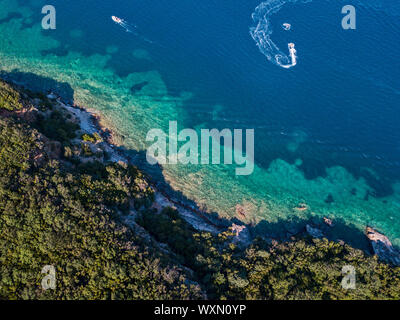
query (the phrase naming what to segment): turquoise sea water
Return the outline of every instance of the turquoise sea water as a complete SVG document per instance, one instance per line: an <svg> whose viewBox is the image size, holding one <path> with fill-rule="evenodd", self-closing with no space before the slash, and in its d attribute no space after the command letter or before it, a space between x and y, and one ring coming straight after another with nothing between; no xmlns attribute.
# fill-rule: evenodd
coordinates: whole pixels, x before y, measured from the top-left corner
<svg viewBox="0 0 400 320"><path fill-rule="evenodd" d="M168 121L178 121L179 128L255 129L255 170L251 176L235 176L235 166L213 165L165 166L161 169L167 183L202 208L229 218L236 217L257 227L260 232L282 232L282 224L326 216L361 231L368 225L375 227L389 236L395 244L400 245L400 97L399 62L400 8L395 0L369 1L268 1L260 7L261 1L179 1L175 0L143 1L51 1L57 11L57 30L41 30L41 9L45 1L0 0L0 68L2 76L41 89L55 89L67 99L101 112L109 125L116 129L128 149L143 151L148 146L145 141L146 132L153 128L168 129ZM256 42L250 34L265 18L268 22L269 40L286 55L288 42L295 42L299 64L287 70L268 60L268 46ZM341 26L341 7L351 3L357 8L357 30L343 30ZM132 33L111 21L111 14L123 18L131 25ZM236 205L242 206L247 213L246 218L237 214ZM290 32L281 28L284 21L292 25ZM344 227L340 237L353 237ZM307 210L295 209L302 203L307 204ZM277 8L268 15L270 6Z"/></svg>

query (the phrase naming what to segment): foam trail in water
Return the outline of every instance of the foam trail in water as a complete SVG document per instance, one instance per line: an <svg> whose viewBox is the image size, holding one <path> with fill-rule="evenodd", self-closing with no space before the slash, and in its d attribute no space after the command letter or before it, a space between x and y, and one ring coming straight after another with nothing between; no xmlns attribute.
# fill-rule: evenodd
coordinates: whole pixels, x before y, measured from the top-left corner
<svg viewBox="0 0 400 320"><path fill-rule="evenodd" d="M277 12L287 3L293 3L300 2L304 3L311 2L311 0L269 0L260 4L252 15L252 18L256 24L256 26L250 28L250 33L262 53L266 56L268 60L281 67L288 68L295 66L297 63L296 51L293 43L288 44L289 50L289 54L286 54L280 50L278 46L272 41L271 36L273 32L270 22L271 16Z"/></svg>
<svg viewBox="0 0 400 320"><path fill-rule="evenodd" d="M134 30L137 28L136 25L132 25L123 19L117 18L119 17L112 16L113 21L117 24L121 26L123 28L128 32L134 33Z"/></svg>
<svg viewBox="0 0 400 320"><path fill-rule="evenodd" d="M122 23L119 23L121 26L122 27L128 32L132 32L133 34L133 30L136 29L136 26L133 26L128 23L124 21L120 22Z"/></svg>
<svg viewBox="0 0 400 320"><path fill-rule="evenodd" d="M280 50L278 46L272 41L271 36L273 32L270 22L272 15L278 12L285 4L292 3L309 3L313 0L268 0L263 2L257 7L252 15L255 24L256 25L250 28L250 33L262 53L266 56L268 60L277 65L284 68L291 68L297 64L296 50L294 48L294 44L288 44L289 48L289 54L286 54ZM370 9L380 10L395 16L400 15L400 2L397 1L393 2L390 0L377 0L373 1L363 0L354 0L354 5L359 5L365 8ZM287 24L283 24L286 30L290 29ZM344 4L346 1L340 1Z"/></svg>
<svg viewBox="0 0 400 320"><path fill-rule="evenodd" d="M126 32L132 33L133 34L137 37L146 42L153 44L153 41L150 40L140 34L137 29L137 26L135 25L130 24L130 23L123 19L122 18L120 22L114 22L119 25L126 30Z"/></svg>

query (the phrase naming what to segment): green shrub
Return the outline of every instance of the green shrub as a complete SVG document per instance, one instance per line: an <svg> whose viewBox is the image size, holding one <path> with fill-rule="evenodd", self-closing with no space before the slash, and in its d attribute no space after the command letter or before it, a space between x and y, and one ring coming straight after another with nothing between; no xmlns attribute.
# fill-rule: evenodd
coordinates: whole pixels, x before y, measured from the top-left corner
<svg viewBox="0 0 400 320"><path fill-rule="evenodd" d="M96 142L96 139L92 136L88 134L87 135L86 133L82 135L81 138L82 140L86 142L90 142L92 143Z"/></svg>
<svg viewBox="0 0 400 320"><path fill-rule="evenodd" d="M89 157L93 156L93 152L91 150L90 146L88 144L84 143L82 143L81 146L82 151L83 155L83 156L88 157Z"/></svg>
<svg viewBox="0 0 400 320"><path fill-rule="evenodd" d="M102 140L101 136L96 132L91 135L86 133L81 136L81 139L86 142L96 143L97 142L101 142Z"/></svg>
<svg viewBox="0 0 400 320"><path fill-rule="evenodd" d="M80 129L79 125L70 121L66 120L62 113L56 110L57 111L52 111L49 117L47 117L40 115L37 116L37 119L34 125L37 129L50 139L57 140L64 144L69 144L71 140L76 137L76 131Z"/></svg>
<svg viewBox="0 0 400 320"><path fill-rule="evenodd" d="M7 83L0 80L0 109L5 109L11 111L18 110L23 108L23 106L21 102L21 97L20 92L16 90L8 84Z"/></svg>

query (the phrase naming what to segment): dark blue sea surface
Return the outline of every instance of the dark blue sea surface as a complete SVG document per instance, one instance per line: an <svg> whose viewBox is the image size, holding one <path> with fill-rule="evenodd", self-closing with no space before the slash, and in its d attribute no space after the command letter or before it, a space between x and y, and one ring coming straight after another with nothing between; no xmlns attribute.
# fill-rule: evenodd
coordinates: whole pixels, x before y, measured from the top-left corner
<svg viewBox="0 0 400 320"><path fill-rule="evenodd" d="M399 6L397 1L334 1L272 1L281 9L267 17L273 43L287 54L289 41L295 43L298 59L296 66L286 69L271 62L259 49L250 32L258 24L251 17L261 0L204 1L182 0L135 1L88 0L82 1L51 1L57 11L57 30L33 32L40 22L42 1L1 0L2 8L12 8L0 18L1 34L9 33L10 39L29 36L37 40L22 46L23 41L2 42L0 66L8 76L22 82L32 74L66 81L76 93L74 98L110 117L125 136L145 136L147 128L165 126L165 120L178 120L180 128L255 128L255 171L251 177L235 177L224 168L169 168L168 180L175 188L205 207L231 217L235 215L235 205L243 205L249 213L249 222L256 224L263 220L274 222L328 215L361 228L370 223L399 241L400 227L400 84L399 69L400 35ZM356 6L357 20L356 30L343 30L341 9L346 3ZM35 70L33 66L39 61L56 66L58 71ZM111 14L124 19L132 32L111 21ZM304 202L310 206L309 213L297 212L293 207ZM86 98L81 87L97 95L100 99ZM38 81L34 85L48 89L52 82ZM86 65L91 64L80 76L74 76L76 70L82 70ZM143 141L136 141L131 146L145 148ZM291 23L290 31L283 30L282 23ZM94 75L90 82L83 84L89 75Z"/></svg>

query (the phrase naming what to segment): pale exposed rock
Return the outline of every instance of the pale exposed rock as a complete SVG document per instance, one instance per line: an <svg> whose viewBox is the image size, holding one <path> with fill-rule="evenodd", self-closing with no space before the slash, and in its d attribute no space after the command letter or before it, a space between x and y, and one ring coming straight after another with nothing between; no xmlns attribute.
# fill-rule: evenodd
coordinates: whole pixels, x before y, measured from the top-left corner
<svg viewBox="0 0 400 320"><path fill-rule="evenodd" d="M209 232L213 234L217 234L221 231L211 224L206 222L199 214L194 212L188 208L183 207L183 205L178 204L173 201L154 188L155 192L155 200L152 207L159 211L166 207L171 207L177 210L180 214L183 219L184 219L197 230L202 231Z"/></svg>
<svg viewBox="0 0 400 320"><path fill-rule="evenodd" d="M324 237L324 235L320 229L310 226L312 225L307 224L306 226L306 230L309 235L315 238L320 238Z"/></svg>
<svg viewBox="0 0 400 320"><path fill-rule="evenodd" d="M232 224L231 229L232 227L232 232L235 233L238 238L239 235L246 227L242 225Z"/></svg>
<svg viewBox="0 0 400 320"><path fill-rule="evenodd" d="M51 93L47 95L47 98L52 99L56 99L57 97L55 94Z"/></svg>
<svg viewBox="0 0 400 320"><path fill-rule="evenodd" d="M326 217L323 218L325 224L326 224L330 227L334 227L334 224L332 220Z"/></svg>
<svg viewBox="0 0 400 320"><path fill-rule="evenodd" d="M231 227L232 231L235 235L236 236L234 240L234 242L239 243L242 245L246 245L250 243L251 241L251 236L249 231L247 227L243 225L238 225L234 223L233 223Z"/></svg>
<svg viewBox="0 0 400 320"><path fill-rule="evenodd" d="M14 113L18 115L18 117L19 117L30 123L32 123L36 121L37 119L37 112L32 112L37 110L32 106L28 106L30 107L24 107L23 109L14 111Z"/></svg>
<svg viewBox="0 0 400 320"><path fill-rule="evenodd" d="M127 161L119 160L117 163L121 166L125 168L129 167L128 166L128 162Z"/></svg>
<svg viewBox="0 0 400 320"><path fill-rule="evenodd" d="M366 227L366 235L371 242L372 247L375 254L383 261L396 265L400 265L400 253L393 248L392 244L388 238L382 234L370 227Z"/></svg>

